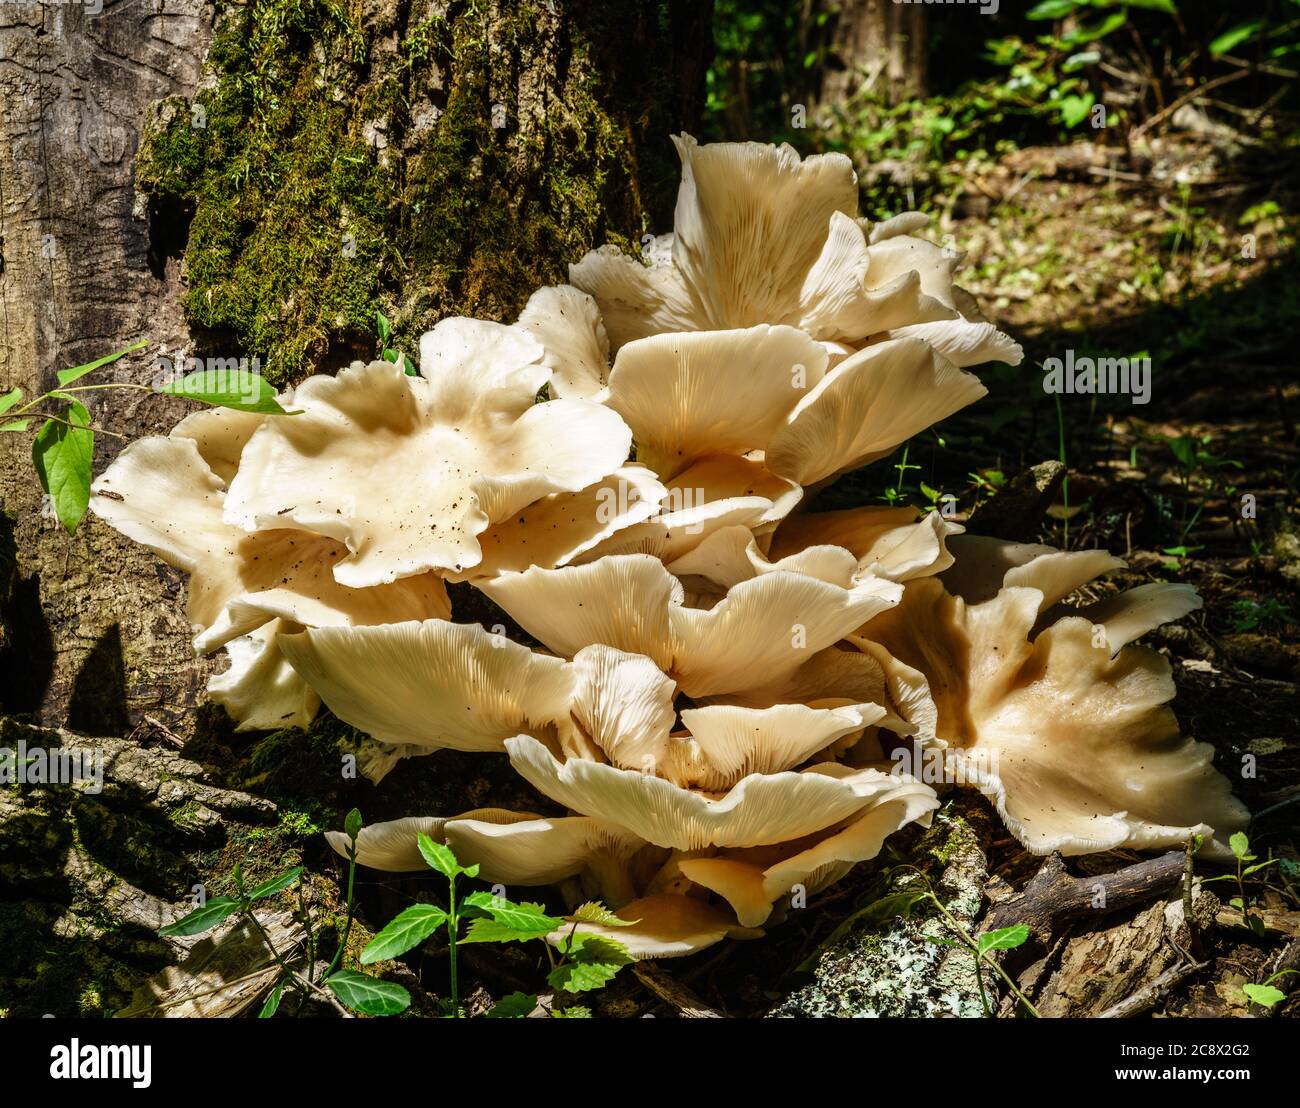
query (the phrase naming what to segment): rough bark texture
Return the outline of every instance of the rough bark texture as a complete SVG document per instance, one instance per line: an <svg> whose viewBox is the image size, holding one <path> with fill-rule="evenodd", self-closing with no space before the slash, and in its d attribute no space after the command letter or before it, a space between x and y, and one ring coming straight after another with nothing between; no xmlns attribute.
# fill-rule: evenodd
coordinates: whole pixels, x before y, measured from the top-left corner
<svg viewBox="0 0 1300 1108"><path fill-rule="evenodd" d="M917 4L900 4L886 0L841 0L839 4L827 5L834 9L832 27L820 97L822 104L842 104L867 91L889 103L925 94L926 84L925 7Z"/></svg>
<svg viewBox="0 0 1300 1108"><path fill-rule="evenodd" d="M282 383L374 353L374 310L390 315L400 349L445 314L511 318L534 287L563 278L566 264L607 239L626 243L668 224L677 170L668 134L693 125L709 56L711 4L679 0L352 1L254 0L215 7L197 0L136 4L109 1L99 14L68 5L0 7L0 113L8 142L0 152L0 289L4 332L0 392L20 385L29 396L53 386L56 372L147 337L150 348L99 373L97 380L149 382L164 356L259 358L263 373ZM0 869L0 933L32 939L0 972L0 1008L27 1015L125 1008L141 978L178 956L151 934L158 921L129 918L134 901L177 909L196 881L222 892L235 859L263 877L319 849L319 831L357 802L373 817L416 810L411 795L432 787L418 768L379 798L340 776L338 750L351 736L329 720L303 734L230 744L226 721L202 702L207 673L225 663L192 657L182 576L89 516L71 539L46 512L29 457L30 434L0 435L0 716L40 725L32 743L113 748L115 790L92 798L65 786L4 788L0 849L19 860ZM167 430L183 413L183 403L139 392L89 393L93 424L126 437L96 436L96 474L127 439ZM204 788L247 787L267 808L238 815L139 781L175 777L171 735L187 743L185 781ZM489 758L471 767L442 760L442 774L456 776L456 803L483 796L497 767Z"/></svg>

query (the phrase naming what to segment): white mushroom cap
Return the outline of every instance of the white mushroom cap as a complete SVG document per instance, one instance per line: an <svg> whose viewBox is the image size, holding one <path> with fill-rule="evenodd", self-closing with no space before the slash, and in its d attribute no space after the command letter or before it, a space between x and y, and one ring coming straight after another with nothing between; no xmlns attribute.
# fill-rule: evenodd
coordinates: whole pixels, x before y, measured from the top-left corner
<svg viewBox="0 0 1300 1108"><path fill-rule="evenodd" d="M620 918L635 922L629 927L611 927L589 923L578 924L576 930L613 939L623 944L634 960L681 957L696 953L727 938L746 939L761 937L762 931L743 927L728 913L696 897L665 894L643 898L623 905L619 910ZM573 926L566 926L547 938L554 944L565 942Z"/></svg>
<svg viewBox="0 0 1300 1108"><path fill-rule="evenodd" d="M799 667L812 653L829 646L895 602L900 586L874 577L846 589L799 573L773 572L739 584L709 610L685 608L682 586L657 559L644 555L607 556L586 565L501 575L479 586L529 633L556 652L570 657L586 646L601 643L652 658L688 695L703 696L732 692L776 681Z"/></svg>
<svg viewBox="0 0 1300 1108"><path fill-rule="evenodd" d="M410 817L363 826L356 840L357 864L389 872L416 872L429 868L418 846L419 835L424 834L438 842L445 842L447 826L457 820L473 821L479 825L511 825L541 818L529 813L518 813L496 807L472 810L451 818L425 817ZM341 857L348 858L350 851L350 840L345 832L334 830L325 832L328 843Z"/></svg>
<svg viewBox="0 0 1300 1108"><path fill-rule="evenodd" d="M613 411L584 399L533 403L551 371L538 363L543 349L522 330L473 320L448 319L421 340L421 377L412 377L392 363L357 364L334 377L313 377L296 389L294 401L301 414L264 423L248 442L225 504L226 520L247 530L289 525L344 541L351 553L334 566L337 581L355 587L370 586L433 570L465 570L481 561L480 533L524 506L554 492L582 490L607 476L626 460L631 434Z"/></svg>
<svg viewBox="0 0 1300 1108"><path fill-rule="evenodd" d="M321 703L319 695L304 682L280 652L276 640L277 633L286 629L294 630L298 626L275 620L225 644L230 663L226 670L209 678L207 689L210 699L221 705L237 723L237 731L275 730L294 727L305 728L315 716Z"/></svg>
<svg viewBox="0 0 1300 1108"><path fill-rule="evenodd" d="M434 620L368 627L309 629L298 635L282 635L278 641L286 657L337 716L382 742L429 751L441 748L476 751L501 751L504 739L530 728L543 729L568 715L572 678L564 660L536 653L480 626Z"/></svg>
<svg viewBox="0 0 1300 1108"><path fill-rule="evenodd" d="M505 742L512 764L533 786L559 804L600 821L621 826L654 845L688 851L711 847L742 847L784 842L817 832L846 819L867 806L879 794L895 788L898 778L872 769L855 770L832 763L819 764L800 771L747 775L719 798L679 786L662 778L585 759L557 760L544 744L523 734Z"/></svg>
<svg viewBox="0 0 1300 1108"><path fill-rule="evenodd" d="M684 858L677 863L682 873L693 882L720 895L730 903L741 925L758 927L767 922L775 902L799 884L809 896L837 881L856 864L877 857L887 836L914 821L928 827L932 813L940 804L932 789L913 778L898 775L893 790L883 792L843 826L804 842L747 850L729 850L710 857Z"/></svg>
<svg viewBox="0 0 1300 1108"><path fill-rule="evenodd" d="M869 346L841 362L804 396L766 446L765 463L773 473L806 486L881 458L907 439L984 395L987 390L975 376L956 367L921 339L905 338Z"/></svg>
<svg viewBox="0 0 1300 1108"><path fill-rule="evenodd" d="M867 629L870 639L926 678L936 709L935 736L946 745L949 766L991 798L1011 831L1031 852L1077 854L1126 847L1140 849L1178 845L1195 833L1218 839L1208 849L1222 853L1228 834L1246 823L1247 811L1231 794L1231 783L1211 767L1212 747L1180 737L1177 722L1165 703L1175 695L1168 662L1152 650L1128 645L1113 655L1108 633L1099 642L1092 620L1063 618L1030 639L1047 598L1036 587L1006 587L984 603L969 605L932 578L908 582L902 604L884 614ZM1115 606L1121 624L1130 611L1143 611L1145 624L1162 612L1180 612L1157 601L1131 608ZM1057 563L1047 575L1059 590L1068 586Z"/></svg>
<svg viewBox="0 0 1300 1108"><path fill-rule="evenodd" d="M553 370L550 385L552 397L594 398L604 386L609 376L609 340L596 303L590 296L569 284L542 288L533 293L520 316L517 325L533 337L546 350L542 363Z"/></svg>
<svg viewBox="0 0 1300 1108"><path fill-rule="evenodd" d="M911 212L876 226L869 241L857 219L857 180L849 158L836 153L801 159L791 147L748 143L699 144L687 134L675 139L683 167L672 236L660 236L646 266L608 246L592 252L570 268L570 281L596 300L615 351L630 342L657 334L775 325L798 326L820 341L858 345L901 328L951 321L958 326L927 333L959 359L982 354L1019 359L1015 345L970 316L951 278L960 257L909 233L926 225L926 217ZM554 339L558 365L574 341L566 336Z"/></svg>
<svg viewBox="0 0 1300 1108"><path fill-rule="evenodd" d="M229 469L257 422L216 409L186 417L170 437L149 437L129 444L92 487L91 508L114 528L153 551L166 562L191 574L186 607L195 633L194 649L204 653L229 644L231 668L211 679L208 692L247 730L306 725L320 703L282 659L274 639L281 627L258 631L280 619L288 625L353 625L450 616L450 605L442 581L427 574L371 589L350 589L335 581L332 568L347 550L327 537L283 528L248 534L224 522L225 483L210 464Z"/></svg>
<svg viewBox="0 0 1300 1108"><path fill-rule="evenodd" d="M632 431L640 459L662 477L673 477L698 458L713 454L738 454L764 448L798 401L825 376L826 351L799 329L763 325L742 330L663 334L629 343L619 351L611 375L606 403L621 415Z"/></svg>

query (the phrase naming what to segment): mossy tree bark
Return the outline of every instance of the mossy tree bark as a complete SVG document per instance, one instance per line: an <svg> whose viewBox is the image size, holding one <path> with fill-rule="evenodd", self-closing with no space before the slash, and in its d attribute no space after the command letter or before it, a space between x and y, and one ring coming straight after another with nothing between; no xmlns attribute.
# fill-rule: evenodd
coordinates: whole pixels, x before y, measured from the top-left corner
<svg viewBox="0 0 1300 1108"><path fill-rule="evenodd" d="M34 394L55 385L55 371L147 338L150 347L102 372L97 379L148 383L163 357L253 358L279 384L374 354L374 311L391 317L398 347L413 353L417 334L450 313L509 320L536 286L564 279L566 264L605 240L625 243L669 227L677 169L668 135L695 122L710 48L711 2L695 0L256 0L217 6L195 0L88 4L5 5L0 30L0 108L8 141L0 151L0 293L3 297L0 387ZM215 712L197 710L212 662L191 656L182 576L89 516L73 538L43 508L25 434L0 435L0 717L124 740L145 749L199 736L187 751L222 785L280 781L273 741L241 768L220 764L229 751ZM304 822L281 808L277 830L255 834L218 810L195 840L188 801L165 809L159 790L126 782L102 795L51 802L51 789L22 790L0 815L0 844L30 860L0 871L0 931L22 931L48 946L59 935L111 932L105 888L118 880L172 902L212 867L259 843L276 867L295 856ZM93 989L73 957L29 975L19 1005L37 1011L120 1006L133 970L157 967L160 951L135 933ZM94 426L126 436L96 435L96 474L128 439L167 430L182 414L182 403L141 392L89 393ZM330 792L301 802L324 821L338 798ZM310 776L295 745L297 785ZM0 1009L17 1002L0 988Z"/></svg>

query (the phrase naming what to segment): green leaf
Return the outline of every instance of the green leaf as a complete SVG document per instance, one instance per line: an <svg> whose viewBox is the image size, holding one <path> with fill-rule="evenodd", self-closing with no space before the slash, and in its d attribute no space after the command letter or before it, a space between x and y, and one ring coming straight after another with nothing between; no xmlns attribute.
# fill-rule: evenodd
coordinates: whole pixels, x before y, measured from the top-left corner
<svg viewBox="0 0 1300 1108"><path fill-rule="evenodd" d="M574 1005L569 1007L560 1009L551 1009L551 1018L592 1018L593 1014L591 1009L587 1007L579 1005Z"/></svg>
<svg viewBox="0 0 1300 1108"><path fill-rule="evenodd" d="M305 868L300 866L294 868L263 884L256 887L246 895L251 900L265 898L290 887L298 882Z"/></svg>
<svg viewBox="0 0 1300 1108"><path fill-rule="evenodd" d="M1252 865L1245 867L1241 874L1245 877L1266 868L1276 863L1279 859L1270 859L1263 862L1258 862Z"/></svg>
<svg viewBox="0 0 1300 1108"><path fill-rule="evenodd" d="M23 395L23 390L19 387L15 387L9 392L0 396L0 414L2 414L15 406Z"/></svg>
<svg viewBox="0 0 1300 1108"><path fill-rule="evenodd" d="M365 948L360 955L361 964L368 964L396 957L416 947L446 923L448 916L444 910L434 905L418 904L407 908L386 925Z"/></svg>
<svg viewBox="0 0 1300 1108"><path fill-rule="evenodd" d="M472 921L465 936L460 940L460 944L492 942L497 943L522 942L543 938L552 931L554 927L519 928L490 917L480 917ZM554 923L558 925L563 922L557 919Z"/></svg>
<svg viewBox="0 0 1300 1108"><path fill-rule="evenodd" d="M361 814L358 809L353 808L348 814L345 820L344 830L349 839L354 840L357 838L363 825L363 820Z"/></svg>
<svg viewBox="0 0 1300 1108"><path fill-rule="evenodd" d="M1006 928L996 929L980 936L977 941L978 951L981 956L991 950L1011 949L1018 947L1028 939L1029 931L1028 926L1022 923Z"/></svg>
<svg viewBox="0 0 1300 1108"><path fill-rule="evenodd" d="M1171 15L1177 14L1175 5L1172 0L1119 0L1125 7L1157 11Z"/></svg>
<svg viewBox="0 0 1300 1108"><path fill-rule="evenodd" d="M1269 1008L1286 999L1286 994L1272 985L1245 984L1241 987L1243 992L1251 1002Z"/></svg>
<svg viewBox="0 0 1300 1108"><path fill-rule="evenodd" d="M242 902L237 898L225 896L208 899L205 904L175 922L160 929L159 935L167 937L196 935L210 930L240 908Z"/></svg>
<svg viewBox="0 0 1300 1108"><path fill-rule="evenodd" d="M278 1009L282 996L284 984L283 979L276 984L259 1013L258 1018L271 1018Z"/></svg>
<svg viewBox="0 0 1300 1108"><path fill-rule="evenodd" d="M502 897L493 897L488 893L486 900L475 896L476 906L486 910L494 921L517 931L544 935L562 926L563 918L550 916L540 903L530 902L515 904Z"/></svg>
<svg viewBox="0 0 1300 1108"><path fill-rule="evenodd" d="M261 376L241 369L205 370L196 371L181 378L157 386L157 392L180 396L213 406L242 411L269 414L290 414L278 402L274 388Z"/></svg>
<svg viewBox="0 0 1300 1108"><path fill-rule="evenodd" d="M432 868L450 879L463 872L452 850L443 844L434 842L426 833L421 832L418 836L418 848L426 863Z"/></svg>
<svg viewBox="0 0 1300 1108"><path fill-rule="evenodd" d="M1251 858L1249 840L1247 836L1244 832L1236 832L1230 836L1229 845L1234 855L1240 860L1248 860Z"/></svg>
<svg viewBox="0 0 1300 1108"><path fill-rule="evenodd" d="M381 345L386 346L391 335L391 325L389 321L382 312L376 310L376 318L378 333L380 339Z"/></svg>
<svg viewBox="0 0 1300 1108"><path fill-rule="evenodd" d="M582 905L566 918L570 921L582 922L611 927L622 927L633 926L637 921L629 921L620 918L598 901L592 901Z"/></svg>
<svg viewBox="0 0 1300 1108"><path fill-rule="evenodd" d="M33 441L32 457L42 488L50 495L58 518L69 534L73 534L85 514L89 502L94 435L89 425L89 414L82 404L75 402L66 411L66 422L47 421Z"/></svg>
<svg viewBox="0 0 1300 1108"><path fill-rule="evenodd" d="M57 378L60 385L65 386L103 366L114 362L128 354L138 350L147 345L146 340L141 340L131 346L112 354L107 355L86 364L57 371Z"/></svg>
<svg viewBox="0 0 1300 1108"><path fill-rule="evenodd" d="M593 962L568 962L558 967L549 974L547 980L553 989L576 993L597 989L608 983L617 974L620 964Z"/></svg>
<svg viewBox="0 0 1300 1108"><path fill-rule="evenodd" d="M1026 18L1030 20L1055 20L1067 16L1077 9L1085 5L1086 0L1043 0L1026 14Z"/></svg>
<svg viewBox="0 0 1300 1108"><path fill-rule="evenodd" d="M1211 55L1217 57L1227 53L1237 46L1256 36L1265 25L1265 19L1256 19L1241 23L1220 35L1211 42L1208 49Z"/></svg>
<svg viewBox="0 0 1300 1108"><path fill-rule="evenodd" d="M0 432L15 432L27 430L32 420L30 419L21 419L12 421L0 426Z"/></svg>
<svg viewBox="0 0 1300 1108"><path fill-rule="evenodd" d="M1095 102L1093 94L1089 91L1081 95L1069 95L1062 97L1059 103L1059 109L1062 124L1067 128L1073 128L1085 119Z"/></svg>
<svg viewBox="0 0 1300 1108"><path fill-rule="evenodd" d="M402 986L354 971L345 969L336 972L324 981L346 1007L366 1015L379 1016L396 1015L410 1006L410 995Z"/></svg>
<svg viewBox="0 0 1300 1108"><path fill-rule="evenodd" d="M520 1018L527 1017L536 1008L538 1000L537 995L531 995L520 992L514 992L501 999L486 1014L486 1018Z"/></svg>

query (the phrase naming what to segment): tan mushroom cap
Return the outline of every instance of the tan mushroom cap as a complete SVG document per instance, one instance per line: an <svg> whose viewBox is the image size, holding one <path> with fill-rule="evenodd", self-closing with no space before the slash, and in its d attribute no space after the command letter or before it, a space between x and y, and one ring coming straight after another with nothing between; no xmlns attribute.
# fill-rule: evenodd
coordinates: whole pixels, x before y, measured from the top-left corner
<svg viewBox="0 0 1300 1108"><path fill-rule="evenodd" d="M473 751L500 751L505 738L531 728L540 730L568 716L572 677L564 660L538 653L477 626L434 620L367 627L309 629L299 634L280 636L279 644L286 657L338 717L384 743L427 751L444 748Z"/></svg>
<svg viewBox="0 0 1300 1108"><path fill-rule="evenodd" d="M505 742L513 766L536 788L557 803L602 822L615 824L658 846L688 851L712 847L758 846L797 839L843 821L867 806L876 796L895 787L898 779L873 769L854 770L832 763L819 764L800 771L747 775L719 798L673 784L665 779L585 759L557 760L543 743L522 734Z"/></svg>
<svg viewBox="0 0 1300 1108"><path fill-rule="evenodd" d="M663 477L675 476L697 459L713 454L742 454L764 448L802 397L824 377L827 358L825 350L801 331L788 326L761 326L740 330L663 334L628 343L618 352L610 378L606 403L621 415L632 431L639 458Z"/></svg>
<svg viewBox="0 0 1300 1108"><path fill-rule="evenodd" d="M209 699L222 706L237 723L236 731L257 731L307 727L319 709L321 701L316 692L308 686L290 665L278 648L276 637L280 632L300 630L298 625L274 619L248 634L232 639L224 645L230 661L226 670L210 677L207 686Z"/></svg>
<svg viewBox="0 0 1300 1108"><path fill-rule="evenodd" d="M551 396L559 398L568 397L592 399L604 388L609 375L609 340L596 303L590 296L570 285L542 287L533 293L520 315L517 325L533 337L545 349L543 364L554 371L550 381Z"/></svg>
<svg viewBox="0 0 1300 1108"><path fill-rule="evenodd" d="M776 681L895 602L901 587L873 577L846 589L799 573L773 572L739 584L709 610L685 608L683 587L657 559L644 555L607 556L586 565L502 575L478 585L531 635L556 652L570 657L586 646L600 643L652 658L688 695L703 696L732 692Z"/></svg>
<svg viewBox="0 0 1300 1108"><path fill-rule="evenodd" d="M1166 705L1175 693L1168 662L1153 650L1128 645L1113 655L1104 624L1073 617L1061 619L1030 639L1046 597L1036 587L1007 587L986 602L971 605L945 591L937 579L919 579L906 585L903 603L867 628L870 639L925 677L936 707L935 734L946 745L949 764L994 801L1010 831L1032 852L1076 854L1126 847L1137 849L1176 846L1195 833L1219 840L1207 848L1222 854L1228 834L1246 823L1247 812L1231 794L1231 783L1211 767L1212 747L1180 736L1176 719ZM1118 606L1121 621L1129 609Z"/></svg>
<svg viewBox="0 0 1300 1108"><path fill-rule="evenodd" d="M358 865L390 872L415 872L430 868L419 851L418 840L422 833L437 842L446 842L446 828L454 821L472 821L481 826L515 824L540 818L530 813L520 813L498 808L473 809L454 817L410 817L363 826L357 837L356 848ZM346 833L337 830L324 832L329 845L342 857L349 858L350 841Z"/></svg>
<svg viewBox="0 0 1300 1108"><path fill-rule="evenodd" d="M441 579L427 574L367 590L340 586L331 571L347 550L332 538L284 528L248 534L224 522L225 484L207 459L227 468L256 424L237 413L214 410L184 419L171 437L146 437L127 446L92 487L91 508L110 525L190 575L186 609L195 633L195 650L205 653L231 643L232 667L211 680L208 690L246 730L304 725L319 704L280 657L273 630L259 635L259 629L279 619L291 625L358 625L407 619L448 618L451 608Z"/></svg>
<svg viewBox="0 0 1300 1108"><path fill-rule="evenodd" d="M627 540L644 521L662 517L662 503L669 493L650 470L641 465L625 465L590 487L574 493L554 493L525 507L478 536L483 558L472 569L446 573L447 580L462 581L521 571L533 566L552 568L567 565L604 546Z"/></svg>
<svg viewBox="0 0 1300 1108"><path fill-rule="evenodd" d="M987 390L974 375L959 369L919 338L904 338L872 345L843 360L806 394L766 446L765 465L774 473L806 486L877 460L914 435L984 395Z"/></svg>
<svg viewBox="0 0 1300 1108"><path fill-rule="evenodd" d="M580 932L603 936L624 944L634 960L681 957L696 953L727 938L748 939L761 937L762 931L743 927L728 913L700 898L669 894L661 894L632 901L619 908L620 918L635 922L629 927L611 927L589 923L579 923L576 929ZM567 925L547 938L554 944L564 943L573 927Z"/></svg>
<svg viewBox="0 0 1300 1108"><path fill-rule="evenodd" d="M887 837L914 821L928 827L931 814L940 804L932 789L913 778L899 775L894 790L883 792L844 825L801 841L747 850L727 850L712 856L680 859L678 865L684 877L728 900L743 926L760 927L769 920L775 902L800 885L809 896L836 882L856 864L877 857Z"/></svg>
<svg viewBox="0 0 1300 1108"><path fill-rule="evenodd" d="M674 332L722 330L767 324L797 326L819 341L856 345L899 328L950 320L959 326L933 334L959 357L978 346L1010 354L1005 337L971 330L951 281L958 255L910 235L929 221L915 212L876 226L869 241L857 219L857 184L851 161L838 153L801 158L791 147L749 143L698 144L687 134L675 139L683 168L672 233L656 240L647 266L609 246L592 252L570 268L570 283L594 297L615 350L648 336ZM556 350L572 345L572 339L560 339Z"/></svg>
<svg viewBox="0 0 1300 1108"><path fill-rule="evenodd" d="M248 442L226 501L226 520L248 531L287 525L328 536L346 544L350 554L335 565L335 579L353 587L370 586L433 570L461 570L477 565L483 555L477 537L493 523L552 492L577 492L606 477L626 460L631 434L611 410L585 400L533 401L552 371L538 363L543 349L522 330L473 320L448 319L421 340L421 377L413 377L387 361L355 365L333 377L313 377L295 389L294 404L303 414L264 423Z"/></svg>

